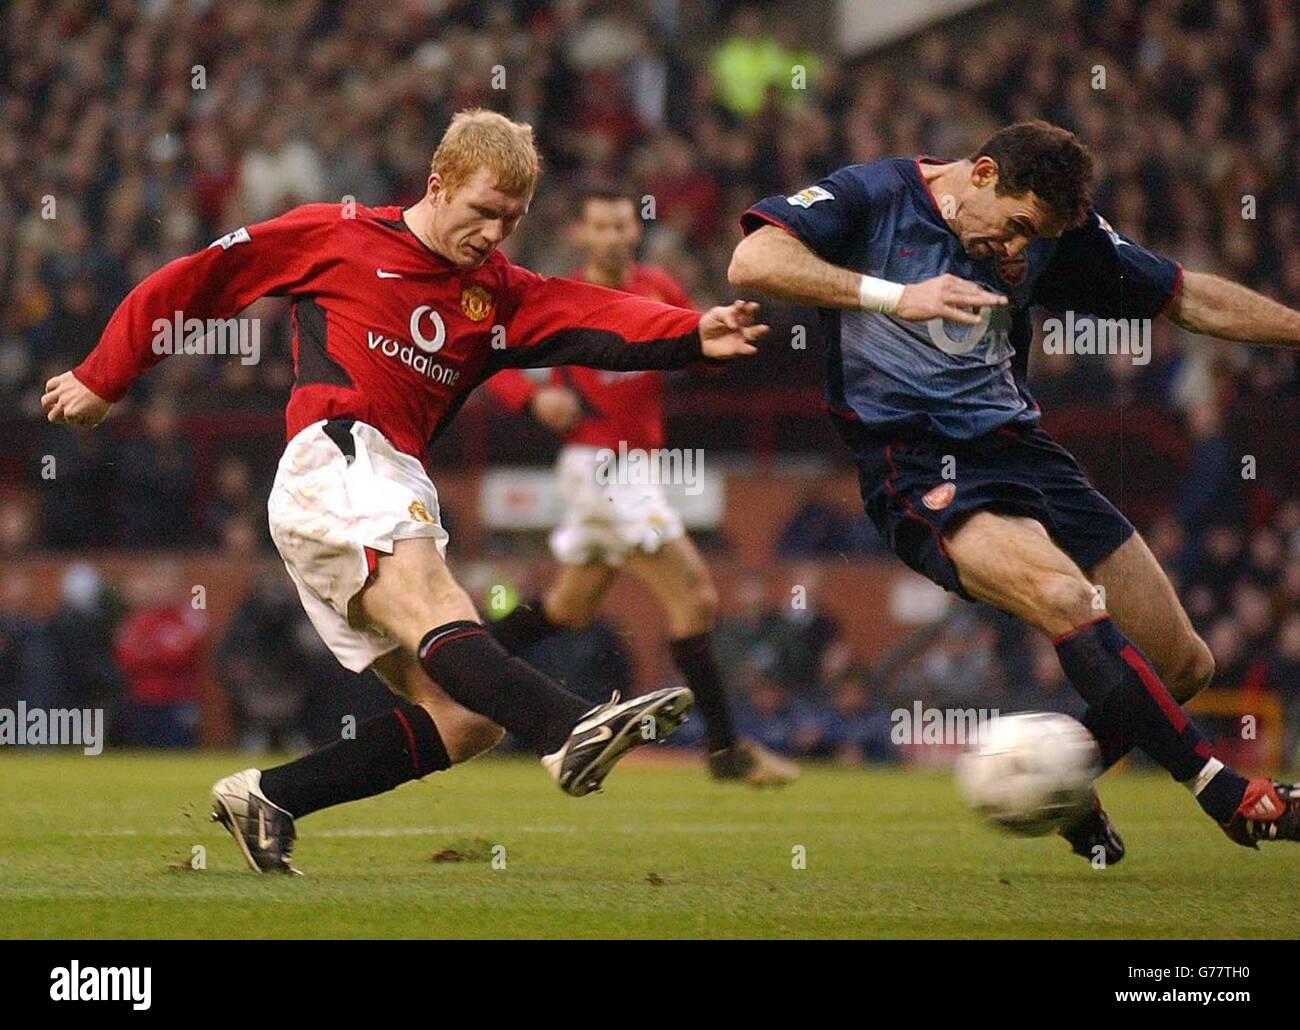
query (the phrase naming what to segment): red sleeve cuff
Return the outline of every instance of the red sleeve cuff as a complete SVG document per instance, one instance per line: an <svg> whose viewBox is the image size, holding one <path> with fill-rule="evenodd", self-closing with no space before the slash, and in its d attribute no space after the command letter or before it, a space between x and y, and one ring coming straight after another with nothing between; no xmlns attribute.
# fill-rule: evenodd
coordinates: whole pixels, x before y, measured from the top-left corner
<svg viewBox="0 0 1300 1030"><path fill-rule="evenodd" d="M110 403L117 403L125 395L127 387L115 391L104 381L87 369L88 362L84 362L72 370L74 377L84 386L97 396Z"/></svg>
<svg viewBox="0 0 1300 1030"><path fill-rule="evenodd" d="M1179 263L1176 277L1172 288L1157 313L1159 315L1165 315L1170 305L1181 291L1184 279L1184 267Z"/></svg>
<svg viewBox="0 0 1300 1030"><path fill-rule="evenodd" d="M779 228L797 238L795 232L787 225L768 213L760 211L755 208L749 208L740 217L740 224L743 232L747 235L759 228L764 224L769 224Z"/></svg>

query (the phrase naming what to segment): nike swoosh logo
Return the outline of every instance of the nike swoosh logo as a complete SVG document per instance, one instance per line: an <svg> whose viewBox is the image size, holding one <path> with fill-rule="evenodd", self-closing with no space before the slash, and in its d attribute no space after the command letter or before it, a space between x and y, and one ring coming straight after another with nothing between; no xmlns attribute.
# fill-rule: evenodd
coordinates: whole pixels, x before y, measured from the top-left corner
<svg viewBox="0 0 1300 1030"><path fill-rule="evenodd" d="M400 273L387 272L381 269L376 269L376 276L382 279L389 278L403 278Z"/></svg>
<svg viewBox="0 0 1300 1030"><path fill-rule="evenodd" d="M265 814L263 809L259 808L258 813L258 836L257 840L258 848L264 851L269 850L274 842L266 835L265 826Z"/></svg>
<svg viewBox="0 0 1300 1030"><path fill-rule="evenodd" d="M582 742L580 746L585 748L593 744L601 744L613 738L613 732L607 725L603 725L593 730L593 736Z"/></svg>

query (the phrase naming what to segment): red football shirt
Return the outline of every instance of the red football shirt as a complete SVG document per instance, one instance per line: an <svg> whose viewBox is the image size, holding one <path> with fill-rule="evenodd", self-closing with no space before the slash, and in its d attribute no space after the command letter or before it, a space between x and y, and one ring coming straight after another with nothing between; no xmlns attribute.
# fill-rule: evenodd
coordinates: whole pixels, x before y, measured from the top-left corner
<svg viewBox="0 0 1300 1030"><path fill-rule="evenodd" d="M564 436L564 443L618 449L621 441L629 448L653 449L662 446L664 438L662 407L662 374L658 372L611 372L579 367L563 367L550 370L549 383L573 389L579 397L583 413L580 419ZM666 271L651 266L634 265L620 290L687 309L693 306L691 299ZM506 407L520 414L526 409L540 384L519 370L511 369L496 374L487 384L489 392Z"/></svg>
<svg viewBox="0 0 1300 1030"><path fill-rule="evenodd" d="M336 204L309 204L271 220L232 232L199 253L175 260L142 281L118 307L94 350L74 372L79 380L104 400L118 401L135 378L171 352L164 332L179 319L225 319L264 295L293 297L295 382L285 415L289 437L322 418L352 417L377 427L399 450L419 458L474 387L501 369L581 364L614 371L676 368L702 361L697 313L584 282L541 276L513 264L497 251L478 268L462 269L431 251L406 225L398 207L348 209Z"/></svg>

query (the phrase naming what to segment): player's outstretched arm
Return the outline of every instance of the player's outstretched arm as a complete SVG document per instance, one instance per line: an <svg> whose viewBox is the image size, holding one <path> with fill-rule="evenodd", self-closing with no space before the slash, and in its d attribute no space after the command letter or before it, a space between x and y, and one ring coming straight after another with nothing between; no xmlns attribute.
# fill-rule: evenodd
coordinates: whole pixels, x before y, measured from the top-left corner
<svg viewBox="0 0 1300 1030"><path fill-rule="evenodd" d="M267 294L282 295L311 288L332 266L325 251L333 227L340 220L340 205L316 204L299 207L277 218L231 232L197 253L173 261L144 278L117 307L96 346L79 366L48 380L42 402L48 421L86 428L100 422L138 376L178 349L181 340L161 338L160 331L177 323L227 318Z"/></svg>
<svg viewBox="0 0 1300 1030"><path fill-rule="evenodd" d="M700 313L596 285L557 277L549 278L512 265L508 271L513 306L504 316L503 348L494 347L486 372L489 376L502 369L574 365L617 371L681 369L708 360L724 360L757 352L754 343L768 331L768 326L756 323L758 304L741 300Z"/></svg>
<svg viewBox="0 0 1300 1030"><path fill-rule="evenodd" d="M1238 342L1285 346L1300 346L1300 313L1237 283L1209 273L1185 272L1181 288L1171 301L1165 313L1174 323L1191 332Z"/></svg>
<svg viewBox="0 0 1300 1030"><path fill-rule="evenodd" d="M817 307L871 310L904 319L923 321L937 316L964 324L979 324L978 309L985 306L1003 306L1007 298L952 275L942 275L916 284L900 285L868 276L828 263L791 234L775 226L763 226L744 238L735 250L727 275L730 283L740 289L758 291L791 302Z"/></svg>

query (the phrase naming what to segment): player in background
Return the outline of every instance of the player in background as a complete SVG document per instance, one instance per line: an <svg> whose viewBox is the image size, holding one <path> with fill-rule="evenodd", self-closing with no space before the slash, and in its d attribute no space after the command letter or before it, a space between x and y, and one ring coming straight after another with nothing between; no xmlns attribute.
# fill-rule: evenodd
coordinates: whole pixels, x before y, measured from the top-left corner
<svg viewBox="0 0 1300 1030"><path fill-rule="evenodd" d="M658 599L667 620L672 658L705 721L709 770L714 777L762 786L788 783L798 776L797 766L750 741L737 739L724 684L713 653L712 636L719 605L711 573L658 484L625 483L600 473L609 455L637 450L649 455L664 444L661 371L613 372L558 366L542 381L516 368L498 372L486 385L496 399L515 413L527 413L565 441L556 466L566 514L549 541L560 571L543 598L519 605L489 628L511 653L563 630L584 628L593 621L602 598L624 568ZM582 197L572 235L586 259L574 278L686 308L695 305L667 271L635 262L643 228L633 199L616 192L591 190Z"/></svg>
<svg viewBox="0 0 1300 1030"><path fill-rule="evenodd" d="M1085 719L1108 767L1137 745L1184 784L1233 841L1252 848L1261 840L1300 840L1300 789L1263 778L1249 780L1223 765L1178 705L1210 682L1215 664L1158 563L1131 524L1093 488L1070 455L1039 428L1039 409L1025 385L1034 306L1112 319L1168 318L1187 331L1248 343L1300 346L1300 314L1233 281L1190 271L1119 234L1092 209L1093 158L1071 133L1040 121L1007 126L965 160L889 159L847 167L790 197L766 197L741 217L746 237L735 250L728 276L734 285L820 308L827 341L827 398L834 422L856 457L866 510L901 560L950 591L1018 615L1052 638L1065 673L1089 706ZM1122 844L1099 805L1062 835L1089 860L1100 847L1112 863L1123 856ZM953 310L934 319L920 306L947 297ZM978 297L952 274L977 283L988 296Z"/></svg>
<svg viewBox="0 0 1300 1030"><path fill-rule="evenodd" d="M168 328L185 320L227 319L264 295L293 298L295 381L286 411L288 441L268 503L271 533L310 619L341 664L355 672L371 667L404 702L356 727L355 734L274 769L241 771L216 783L212 808L254 870L290 872L296 819L330 805L370 796L468 759L494 745L505 727L536 753L561 790L580 796L597 788L616 760L642 741L652 719L660 738L677 726L691 702L689 689L677 688L593 707L505 651L484 629L472 602L448 570L436 492L421 457L474 387L502 368L584 363L613 370L677 367L752 353L767 327L753 324L757 305L740 302L701 314L584 283L546 278L511 264L497 249L527 212L540 169L531 129L491 111L459 112L435 151L424 197L409 209L314 203L234 232L146 277L118 307L93 352L77 368L50 379L42 403L51 422L90 427L100 422L137 377L168 354Z"/></svg>

